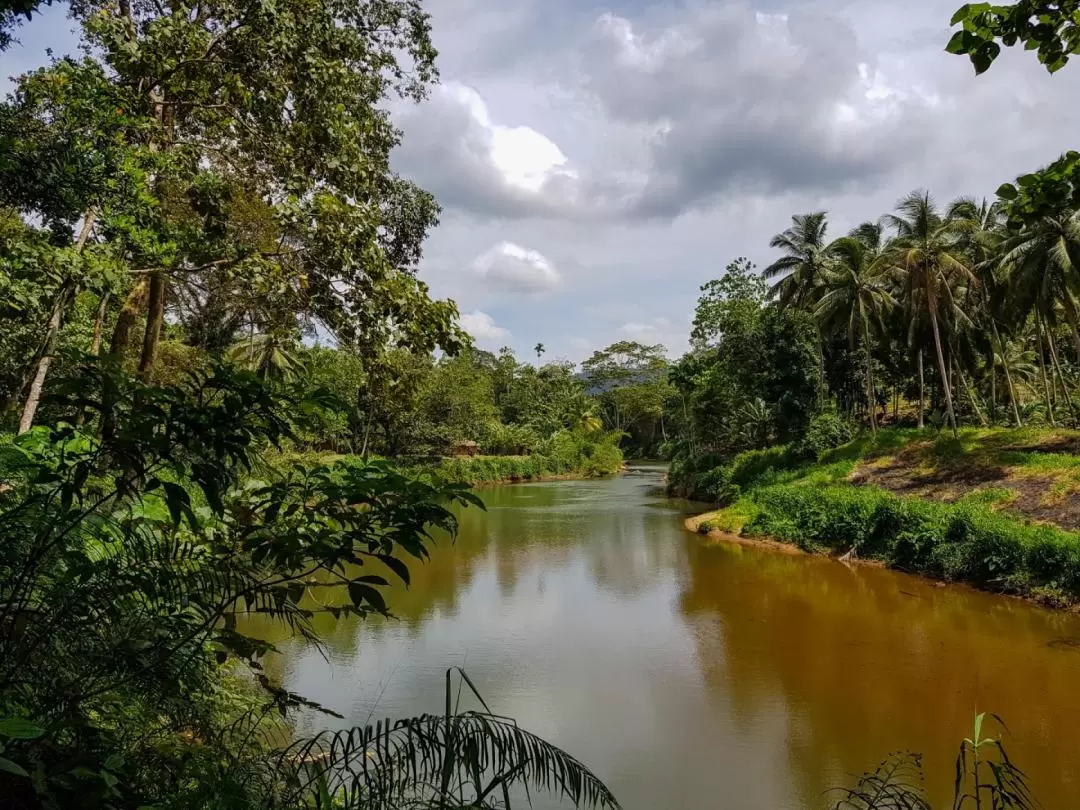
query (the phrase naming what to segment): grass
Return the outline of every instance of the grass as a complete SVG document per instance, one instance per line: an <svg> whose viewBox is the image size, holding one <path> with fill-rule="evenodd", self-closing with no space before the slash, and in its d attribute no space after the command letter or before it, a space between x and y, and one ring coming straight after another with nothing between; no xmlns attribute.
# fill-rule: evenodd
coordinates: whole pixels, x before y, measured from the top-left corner
<svg viewBox="0 0 1080 810"><path fill-rule="evenodd" d="M1080 512L1071 508L1072 495L1080 490L1080 433L1061 430L963 429L957 436L929 434L911 429L890 429L860 436L846 445L824 452L816 462L794 459L780 447L758 452L703 475L728 484L720 500L724 507L703 517L698 531L716 530L783 541L812 552L852 555L944 580L966 582L985 589L1022 595L1056 606L1080 603Z"/></svg>

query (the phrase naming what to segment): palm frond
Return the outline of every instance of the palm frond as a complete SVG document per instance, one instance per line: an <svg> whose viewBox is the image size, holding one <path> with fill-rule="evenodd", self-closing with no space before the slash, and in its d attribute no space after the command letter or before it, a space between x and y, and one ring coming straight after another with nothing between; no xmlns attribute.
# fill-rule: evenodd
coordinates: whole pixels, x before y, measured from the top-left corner
<svg viewBox="0 0 1080 810"><path fill-rule="evenodd" d="M484 711L452 711L452 689L448 670L446 691L447 712L442 715L427 715L323 734L290 746L279 754L279 766L288 771L297 797L308 796L318 805L318 792L328 792L336 801L335 807L389 810L404 807L508 807L513 791L545 791L566 799L578 807L619 808L614 795L587 767L566 752L517 726L513 720ZM473 688L463 672L463 681Z"/></svg>

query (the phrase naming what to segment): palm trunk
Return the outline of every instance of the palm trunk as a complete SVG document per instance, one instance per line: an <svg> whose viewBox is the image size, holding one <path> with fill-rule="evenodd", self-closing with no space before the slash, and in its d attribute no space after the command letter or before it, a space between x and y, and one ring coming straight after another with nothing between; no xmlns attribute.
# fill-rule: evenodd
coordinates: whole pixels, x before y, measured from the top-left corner
<svg viewBox="0 0 1080 810"><path fill-rule="evenodd" d="M923 351L921 346L918 351L917 359L918 375L918 429L922 430L924 426L925 396L924 362L923 357Z"/></svg>
<svg viewBox="0 0 1080 810"><path fill-rule="evenodd" d="M987 427L987 421L981 409L978 404L975 391L968 383L967 379L959 365L960 364L956 364L956 371L962 386L965 390L974 411L981 427Z"/></svg>
<svg viewBox="0 0 1080 810"><path fill-rule="evenodd" d="M1041 319L1037 315L1036 320L1036 334L1038 346L1038 354L1041 378L1043 386L1048 416L1048 420L1051 426L1056 426L1056 422L1054 416L1051 392L1047 376L1042 334L1042 324Z"/></svg>
<svg viewBox="0 0 1080 810"><path fill-rule="evenodd" d="M870 344L868 331L864 322L864 351L866 366L866 384L870 422L872 434L876 435L877 430L876 409L876 401L872 371L872 361L870 351Z"/></svg>
<svg viewBox="0 0 1080 810"><path fill-rule="evenodd" d="M991 317L991 323L993 335L998 347L1002 360L1002 364L1009 394L1012 412L1016 427L1022 427L1022 421L1019 414L1016 394L1007 359L1004 342L996 326L996 322Z"/></svg>
<svg viewBox="0 0 1080 810"><path fill-rule="evenodd" d="M929 308L936 355L943 388L949 425L955 433L957 426L952 397L940 336L936 311L936 304L932 299Z"/></svg>
<svg viewBox="0 0 1080 810"><path fill-rule="evenodd" d="M1076 308L1070 292L1066 290L1063 297L1063 306L1073 339L1077 365L1080 366L1080 328L1078 328Z"/></svg>
<svg viewBox="0 0 1080 810"><path fill-rule="evenodd" d="M156 357L157 349L164 320L166 289L166 280L165 271L157 270L152 273L150 277L147 312L147 318L142 351L138 368L138 374L141 380L147 380L152 369Z"/></svg>
<svg viewBox="0 0 1080 810"><path fill-rule="evenodd" d="M997 405L996 398L997 394L996 387L996 367L994 361L994 352L991 348L990 357L990 398L991 402L990 409L990 419L991 423L996 423L996 415Z"/></svg>
<svg viewBox="0 0 1080 810"><path fill-rule="evenodd" d="M1052 366L1056 373L1058 381L1060 382L1063 398L1068 408L1070 420L1075 423L1076 415L1072 405L1072 402L1062 370L1051 331L1047 329L1047 337L1051 358Z"/></svg>
<svg viewBox="0 0 1080 810"><path fill-rule="evenodd" d="M73 282L65 281L58 292L46 329L46 334L24 405L18 429L19 434L27 432L32 425L41 397L47 375L55 354L64 313L69 301L74 298L76 290ZM92 206L85 214L82 226L74 246L76 254L82 253L98 215L97 208Z"/></svg>

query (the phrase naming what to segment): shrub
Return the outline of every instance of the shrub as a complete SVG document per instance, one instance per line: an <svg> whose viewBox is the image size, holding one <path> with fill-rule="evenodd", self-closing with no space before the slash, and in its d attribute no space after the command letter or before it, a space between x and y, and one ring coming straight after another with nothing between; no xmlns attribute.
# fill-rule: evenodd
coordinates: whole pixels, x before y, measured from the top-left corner
<svg viewBox="0 0 1080 810"><path fill-rule="evenodd" d="M824 412L816 415L811 421L803 438L800 443L800 447L803 453L810 458L817 459L826 451L836 448L849 442L854 437L854 430L850 421L833 412Z"/></svg>
<svg viewBox="0 0 1080 810"><path fill-rule="evenodd" d="M890 566L945 579L968 582L986 588L1049 599L1080 600L1080 534L1044 525L1030 525L1011 515L994 512L988 504L972 501L955 504L901 498L880 488L825 485L817 486L803 484L778 484L755 490L748 499L758 511L743 529L748 535L765 535L796 544L805 549L840 552L855 551L859 556L883 561Z"/></svg>

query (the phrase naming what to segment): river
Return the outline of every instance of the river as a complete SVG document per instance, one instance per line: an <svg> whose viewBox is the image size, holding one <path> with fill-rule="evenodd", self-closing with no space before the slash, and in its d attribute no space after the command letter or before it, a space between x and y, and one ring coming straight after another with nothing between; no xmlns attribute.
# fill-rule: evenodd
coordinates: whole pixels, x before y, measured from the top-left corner
<svg viewBox="0 0 1080 810"><path fill-rule="evenodd" d="M936 806L949 806L956 750L978 710L996 712L1010 725L1006 743L1045 808L1080 806L1080 774L1074 768L1080 727L1080 618L961 588L945 587L894 572L736 545L707 545L682 527L689 506L663 499L660 468L643 466L615 479L500 486L480 491L488 510L464 509L457 543L442 542L426 565L414 567L412 588L387 592L396 620L325 625L329 662L299 640L279 639L282 655L272 666L288 687L345 715L349 724L441 710L446 667L463 666L492 708L580 757L609 785L627 810L671 808L825 808L839 798L828 793L897 749L925 754L927 785Z"/></svg>

